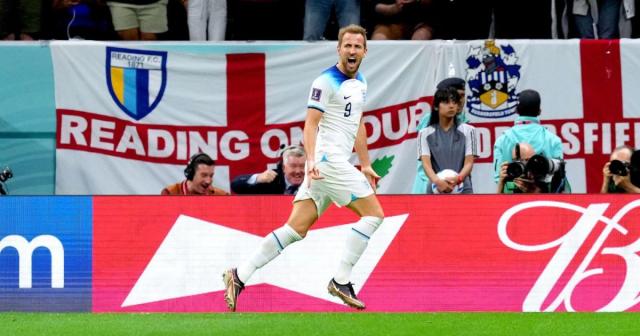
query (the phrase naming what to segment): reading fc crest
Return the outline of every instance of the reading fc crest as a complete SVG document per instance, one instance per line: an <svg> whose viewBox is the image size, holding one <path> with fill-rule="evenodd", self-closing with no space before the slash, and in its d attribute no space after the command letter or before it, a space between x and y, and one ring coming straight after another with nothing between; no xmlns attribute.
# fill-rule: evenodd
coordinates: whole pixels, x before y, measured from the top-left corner
<svg viewBox="0 0 640 336"><path fill-rule="evenodd" d="M508 116L514 113L517 102L516 86L520 78L520 70L521 66L517 64L518 58L514 48L508 44L499 46L492 40L486 40L483 46L472 47L466 60L468 67L466 79L470 89L471 94L467 96L467 107L470 114L485 118L500 118Z"/></svg>
<svg viewBox="0 0 640 336"><path fill-rule="evenodd" d="M129 49L112 47L106 47L106 70L107 86L114 101L126 114L136 120L140 120L149 114L159 103L165 90L167 74L166 69L167 52Z"/></svg>

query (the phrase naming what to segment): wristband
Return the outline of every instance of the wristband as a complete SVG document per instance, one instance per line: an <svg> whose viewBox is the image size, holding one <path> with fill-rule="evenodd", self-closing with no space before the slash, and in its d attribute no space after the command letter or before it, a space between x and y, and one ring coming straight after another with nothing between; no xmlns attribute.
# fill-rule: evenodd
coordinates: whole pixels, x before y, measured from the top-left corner
<svg viewBox="0 0 640 336"><path fill-rule="evenodd" d="M462 177L459 175L457 177L458 184L461 184L463 181Z"/></svg>

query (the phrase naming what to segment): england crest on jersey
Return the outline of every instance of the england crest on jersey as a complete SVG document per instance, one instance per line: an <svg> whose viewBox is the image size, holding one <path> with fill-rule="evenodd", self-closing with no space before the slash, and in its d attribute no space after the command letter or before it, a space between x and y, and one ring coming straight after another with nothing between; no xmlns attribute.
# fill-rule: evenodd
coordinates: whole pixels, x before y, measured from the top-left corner
<svg viewBox="0 0 640 336"><path fill-rule="evenodd" d="M514 114L517 101L516 87L520 78L520 70L521 66L517 64L518 58L514 48L508 44L497 46L494 40L486 40L482 46L472 47L466 60L468 66L466 79L470 89L470 93L467 97L467 107L470 114L484 118L501 118Z"/></svg>
<svg viewBox="0 0 640 336"><path fill-rule="evenodd" d="M166 66L167 52L131 49L111 47L106 47L106 70L107 86L112 97L120 109L135 120L140 120L149 114L158 104L162 98L166 86L167 76Z"/></svg>

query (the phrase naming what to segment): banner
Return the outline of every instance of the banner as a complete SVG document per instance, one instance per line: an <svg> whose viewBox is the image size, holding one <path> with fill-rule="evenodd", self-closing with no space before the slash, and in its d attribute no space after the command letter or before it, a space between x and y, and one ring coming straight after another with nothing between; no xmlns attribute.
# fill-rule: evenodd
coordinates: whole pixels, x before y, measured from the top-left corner
<svg viewBox="0 0 640 336"><path fill-rule="evenodd" d="M214 184L228 191L230 179L240 174L260 172L277 162L280 146L300 143L310 83L325 69L333 65L337 58L335 42L270 44L226 44L214 49L201 46L181 48L152 44L128 44L121 46L83 42L55 42L51 44L56 92L57 139L56 144L56 194L157 194L164 186L184 179L182 171L189 157L200 150L208 153L217 161ZM569 179L574 192L598 192L602 167L614 147L625 144L640 148L640 109L627 92L632 92L640 65L634 60L640 46L634 41L560 41L496 41L371 42L361 69L369 84L365 115L370 153L374 167L382 177L378 191L383 194L403 194L411 190L417 164L416 127L423 114L431 111L430 103L438 81L451 75L467 79L466 112L478 130L480 149L472 175L475 193L494 193L492 147L498 136L514 123L516 94L525 89L536 89L542 94L542 122L562 138Z"/></svg>
<svg viewBox="0 0 640 336"><path fill-rule="evenodd" d="M0 224L0 311L91 311L92 271L92 201L90 197L1 197L0 202L0 212L3 218Z"/></svg>
<svg viewBox="0 0 640 336"><path fill-rule="evenodd" d="M637 223L640 219L640 201L630 196L582 195L556 195L550 196L380 196L386 217L353 272L356 293L367 305L367 310L384 312L445 311L639 311L637 298L640 293ZM137 197L98 196L94 198L93 312L226 312L221 273L247 258L259 244L261 238L282 224L289 214L291 198L284 196L262 197L240 196L209 198L187 197ZM290 246L272 262L256 272L239 298L238 311L350 311L326 291L326 286L337 267L347 233L357 218L351 211L331 207L312 228L305 239Z"/></svg>

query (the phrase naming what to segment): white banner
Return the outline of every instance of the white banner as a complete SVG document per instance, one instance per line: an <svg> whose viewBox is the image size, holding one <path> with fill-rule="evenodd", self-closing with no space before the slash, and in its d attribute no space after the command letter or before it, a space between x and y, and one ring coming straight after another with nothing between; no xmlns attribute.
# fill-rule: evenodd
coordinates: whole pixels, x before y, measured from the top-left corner
<svg viewBox="0 0 640 336"><path fill-rule="evenodd" d="M51 46L55 78L57 119L56 194L158 194L164 186L184 179L183 170L189 157L202 150L217 160L214 184L229 191L229 180L239 174L260 172L277 161L279 146L300 143L310 83L337 60L336 43L279 43L200 45L135 44L112 45L83 42L53 42ZM573 192L597 191L594 182L587 182L587 172L599 173L613 146L621 142L638 148L638 110L631 99L622 99L623 87L632 86L638 76L627 76L638 72L638 62L632 52L639 45L631 43L614 44L608 58L604 46L583 41L498 41L369 42L369 50L361 69L369 84L365 117L371 158L383 178L379 182L379 193L397 194L410 193L416 171L416 126L422 114L431 110L430 103L437 83L446 77L457 76L468 80L466 112L480 137L480 156L474 166L472 178L475 193L494 193L492 147L497 136L513 123L516 94L525 89L537 89L542 95L542 121L563 138ZM584 89L597 90L601 71L603 80L618 81L620 111L605 111L598 106L617 99L615 92L601 97L583 95Z"/></svg>

